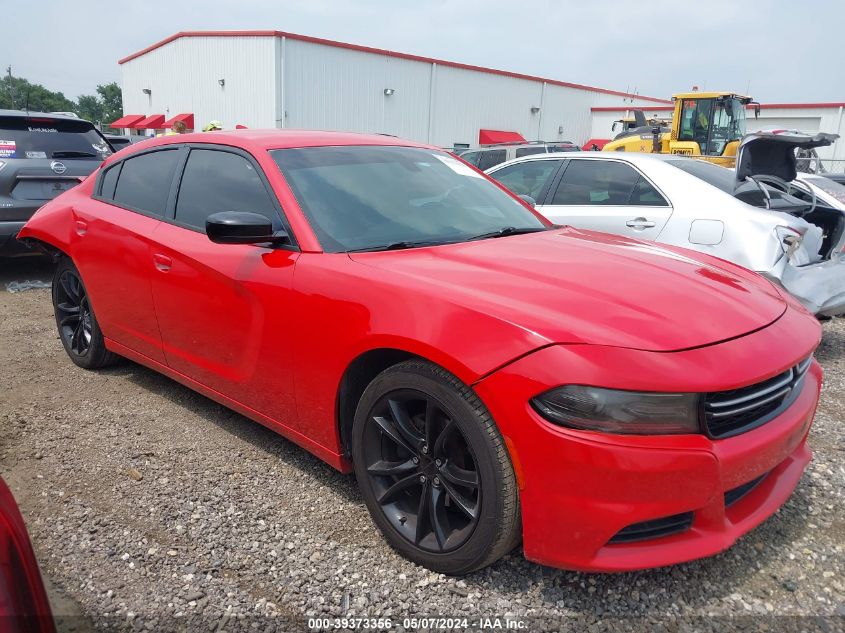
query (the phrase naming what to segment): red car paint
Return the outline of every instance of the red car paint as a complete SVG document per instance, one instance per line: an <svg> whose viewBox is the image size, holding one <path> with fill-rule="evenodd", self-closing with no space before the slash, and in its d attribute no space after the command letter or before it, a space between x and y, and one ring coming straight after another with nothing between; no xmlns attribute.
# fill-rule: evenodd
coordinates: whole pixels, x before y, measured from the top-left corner
<svg viewBox="0 0 845 633"><path fill-rule="evenodd" d="M728 439L712 440L703 435L622 436L566 429L546 422L529 405L530 398L564 383L646 391L711 392L747 386L776 375L811 355L820 340L820 326L800 305L754 273L704 255L619 237L565 228L507 238L386 252L325 253L268 150L324 145L419 145L389 137L320 132L244 130L159 138L133 147L132 151L170 143L215 143L241 148L255 157L279 200L298 243L299 251L211 243L205 235L91 199L95 177L47 204L25 225L20 237L39 239L71 256L80 270L109 349L161 372L281 433L344 472L350 471L338 424L338 397L344 374L354 360L370 350L391 349L422 357L447 369L475 389L503 433L520 484L525 554L529 559L550 565L588 570L625 570L669 564L716 553L773 513L791 493L810 457L805 441L818 399L822 370L814 360L799 398L776 419L756 429ZM607 545L608 538L628 524L688 511L696 512L692 528L684 533L636 543ZM726 510L722 493L769 472L753 491Z"/></svg>
<svg viewBox="0 0 845 633"><path fill-rule="evenodd" d="M38 565L22 518L11 492L1 477L0 480L0 631L11 633L54 633L55 629L50 606L42 581Z"/></svg>

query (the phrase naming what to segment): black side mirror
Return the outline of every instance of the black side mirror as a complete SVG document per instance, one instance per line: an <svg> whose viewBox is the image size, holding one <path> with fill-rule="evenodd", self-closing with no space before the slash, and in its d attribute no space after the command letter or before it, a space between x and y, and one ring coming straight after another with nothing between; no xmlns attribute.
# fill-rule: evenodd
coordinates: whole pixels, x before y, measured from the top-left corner
<svg viewBox="0 0 845 633"><path fill-rule="evenodd" d="M266 243L281 244L290 243L290 238L286 231L282 230L274 232L271 221L263 215L250 212L236 212L228 211L211 214L206 220L206 234L212 242L223 244L251 244Z"/></svg>

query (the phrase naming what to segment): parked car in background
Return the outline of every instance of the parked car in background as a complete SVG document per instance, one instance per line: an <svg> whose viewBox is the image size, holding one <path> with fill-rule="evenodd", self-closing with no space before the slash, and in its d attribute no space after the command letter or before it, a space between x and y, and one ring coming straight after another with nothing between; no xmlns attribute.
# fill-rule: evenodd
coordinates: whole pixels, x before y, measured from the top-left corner
<svg viewBox="0 0 845 633"><path fill-rule="evenodd" d="M520 542L529 560L573 569L618 571L671 564L718 553L775 512L789 498L811 457L806 440L819 397L822 373L813 355L821 334L820 324L786 293L744 268L701 254L601 233L558 228L484 175L443 150L387 136L292 130L243 130L155 138L109 158L95 176L41 208L20 233L57 257L52 299L59 337L73 363L94 370L123 355L175 379L286 436L344 472L354 471L371 516L390 544L407 558L438 572L460 575L493 563Z"/></svg>
<svg viewBox="0 0 845 633"><path fill-rule="evenodd" d="M128 136L115 134L104 134L104 136L115 151L118 151L126 147L131 144L146 140L150 137L139 135Z"/></svg>
<svg viewBox="0 0 845 633"><path fill-rule="evenodd" d="M54 633L55 627L48 598L44 588L39 568L22 517L11 492L5 482L0 477L0 630L12 633Z"/></svg>
<svg viewBox="0 0 845 633"><path fill-rule="evenodd" d="M817 174L814 175L822 176L840 184L845 185L845 173L837 172L826 172Z"/></svg>
<svg viewBox="0 0 845 633"><path fill-rule="evenodd" d="M113 150L101 133L89 122L74 116L0 109L0 257L32 253L14 238L22 226L42 204L78 184L81 178L89 175Z"/></svg>
<svg viewBox="0 0 845 633"><path fill-rule="evenodd" d="M552 154L524 157L490 169L488 174L517 194L533 198L539 211L554 222L675 245L720 257L760 273L787 289L815 314L828 316L845 312L845 214L820 200L812 209L808 203L761 182L737 182L736 172L704 161L677 156L619 152L605 155L592 152L573 154ZM767 149L758 143L756 149L762 157ZM759 157L755 164L766 171L765 162ZM740 151L755 151L755 146Z"/></svg>
<svg viewBox="0 0 845 633"><path fill-rule="evenodd" d="M506 161L526 156L545 153L579 151L579 146L569 141L561 141L552 143L542 142L520 143L512 143L488 146L481 148L463 151L458 155L463 159L483 171Z"/></svg>

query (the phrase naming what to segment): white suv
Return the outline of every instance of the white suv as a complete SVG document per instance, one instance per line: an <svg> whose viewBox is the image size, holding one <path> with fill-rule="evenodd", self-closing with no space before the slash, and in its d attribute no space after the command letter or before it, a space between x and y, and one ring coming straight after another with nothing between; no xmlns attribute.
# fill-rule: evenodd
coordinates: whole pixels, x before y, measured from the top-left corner
<svg viewBox="0 0 845 633"><path fill-rule="evenodd" d="M580 151L579 147L570 141L553 142L512 143L508 144L492 145L476 149L463 151L459 155L462 159L472 164L482 171L486 170L494 166L513 159L534 154L575 151Z"/></svg>

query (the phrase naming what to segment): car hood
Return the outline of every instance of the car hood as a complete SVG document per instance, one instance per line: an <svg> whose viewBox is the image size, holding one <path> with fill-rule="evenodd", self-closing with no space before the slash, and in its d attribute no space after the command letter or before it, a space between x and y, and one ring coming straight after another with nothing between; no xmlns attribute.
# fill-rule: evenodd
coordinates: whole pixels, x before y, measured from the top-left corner
<svg viewBox="0 0 845 633"><path fill-rule="evenodd" d="M723 267L701 261L696 254L613 235L568 229L411 250L349 254L354 261L382 269L380 276L399 275L393 281L420 297L419 301L447 301L504 320L551 343L590 343L656 351L672 351L703 346L734 338L764 327L781 317L787 304L771 284L758 276L728 264Z"/></svg>
<svg viewBox="0 0 845 633"><path fill-rule="evenodd" d="M819 133L814 136L797 133L758 132L744 136L738 148L736 167L736 183L738 187L747 177L760 176L775 176L787 182L794 180L797 175L796 149L809 149L830 145L840 136L836 134Z"/></svg>

